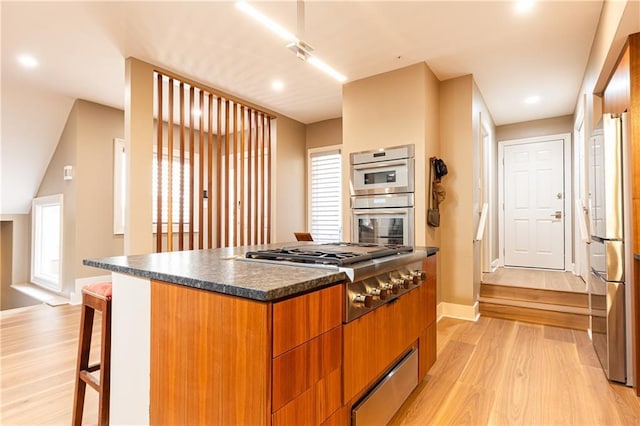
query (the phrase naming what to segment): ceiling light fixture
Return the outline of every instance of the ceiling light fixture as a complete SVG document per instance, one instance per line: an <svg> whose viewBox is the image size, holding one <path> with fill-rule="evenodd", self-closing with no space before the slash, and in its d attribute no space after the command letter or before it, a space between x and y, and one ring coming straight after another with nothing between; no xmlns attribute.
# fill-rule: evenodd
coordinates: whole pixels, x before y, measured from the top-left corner
<svg viewBox="0 0 640 426"><path fill-rule="evenodd" d="M524 13L528 12L532 9L534 4L534 0L518 0L516 1L515 10L519 13Z"/></svg>
<svg viewBox="0 0 640 426"><path fill-rule="evenodd" d="M276 80L272 82L272 89L276 91L279 91L283 90L284 86L283 82L279 80Z"/></svg>
<svg viewBox="0 0 640 426"><path fill-rule="evenodd" d="M297 42L298 40L293 34L277 23L250 5L245 1L236 1L236 7L240 10L252 17L256 20L264 25L272 31L278 35L286 41Z"/></svg>
<svg viewBox="0 0 640 426"><path fill-rule="evenodd" d="M236 1L236 7L246 13L270 29L282 38L289 42L286 47L293 52L300 59L308 63L342 83L346 81L347 77L340 73L316 56L311 53L314 49L306 43L300 40L294 35L283 27L254 8L245 1ZM299 25L298 32L301 32L300 23L304 21L304 3L298 1L298 21ZM300 10L300 2L303 5Z"/></svg>
<svg viewBox="0 0 640 426"><path fill-rule="evenodd" d="M32 55L28 54L20 54L17 59L18 61L23 67L31 69L36 68L39 64L38 60Z"/></svg>
<svg viewBox="0 0 640 426"><path fill-rule="evenodd" d="M534 104L539 102L540 101L540 97L538 96L530 96L526 98L525 97L524 102L527 104Z"/></svg>

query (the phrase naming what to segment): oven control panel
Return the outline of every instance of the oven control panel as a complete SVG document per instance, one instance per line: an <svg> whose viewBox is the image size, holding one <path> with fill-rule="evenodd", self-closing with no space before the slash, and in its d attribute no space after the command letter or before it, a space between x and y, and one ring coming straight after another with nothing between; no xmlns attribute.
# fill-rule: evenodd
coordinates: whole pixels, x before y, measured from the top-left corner
<svg viewBox="0 0 640 426"><path fill-rule="evenodd" d="M392 271L379 274L373 277L351 283L347 283L345 301L346 305L344 322L347 323L369 312L386 303L391 302L406 293L420 286L426 278L426 273L421 270L422 265L420 261L396 269Z"/></svg>

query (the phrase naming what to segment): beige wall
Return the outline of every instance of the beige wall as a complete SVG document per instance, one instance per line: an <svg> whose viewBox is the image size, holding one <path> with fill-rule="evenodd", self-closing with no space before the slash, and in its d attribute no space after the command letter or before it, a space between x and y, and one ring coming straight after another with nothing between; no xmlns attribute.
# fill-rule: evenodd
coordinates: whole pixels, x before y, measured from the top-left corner
<svg viewBox="0 0 640 426"><path fill-rule="evenodd" d="M68 297L75 287L76 249L76 222L77 216L76 203L78 188L78 179L63 181L63 166L70 165L74 167L74 173L77 173L77 156L79 109L80 101L76 100L72 108L58 143L41 182L36 197L63 194L63 232L62 273L62 293Z"/></svg>
<svg viewBox="0 0 640 426"><path fill-rule="evenodd" d="M76 174L73 180L77 183L76 206L76 239L75 278L87 277L96 275L96 269L82 265L82 259L123 255L123 235L113 235L113 204L114 196L113 181L114 159L114 138L122 138L124 130L124 111L82 100L78 100L79 109Z"/></svg>
<svg viewBox="0 0 640 426"><path fill-rule="evenodd" d="M491 261L497 257L498 250L497 201L497 179L493 179L494 175L489 171L488 181L483 183L487 186L486 192L478 185L474 185L473 182L480 182L483 168L495 166L497 162L494 155L497 151L496 130L491 114L476 83L472 77L472 129L473 174L471 186L473 206L471 220L473 226L472 231L474 238L478 226L483 203L491 201L488 197L493 196L493 202L488 211L489 218L485 232L487 243L485 256L489 256ZM482 269L481 258L482 242L474 240L473 247L474 264L473 269L473 297L474 303L479 299L480 285L482 277ZM485 131L488 138L488 147L484 146L484 135ZM485 149L489 151L488 157L483 153ZM485 165L483 157L487 157Z"/></svg>
<svg viewBox="0 0 640 426"><path fill-rule="evenodd" d="M557 117L504 125L496 127L496 140L503 141L541 136L569 133L573 131L573 115L567 115L565 116Z"/></svg>
<svg viewBox="0 0 640 426"><path fill-rule="evenodd" d="M29 281L30 273L30 229L31 217L28 213L24 215L0 215L0 310L4 310L37 304L40 302L9 287L13 284L25 283Z"/></svg>
<svg viewBox="0 0 640 426"><path fill-rule="evenodd" d="M305 125L284 116L279 116L276 121L275 163L272 169L273 188L272 195L275 199L275 208L272 212L274 223L272 242L281 242L294 241L294 232L305 230L306 214L306 199L305 170L306 164Z"/></svg>
<svg viewBox="0 0 640 426"><path fill-rule="evenodd" d="M442 82L440 86L440 123L441 155L447 164L449 173L442 181L447 193L445 201L441 204L441 275L438 292L441 301L465 305L473 305L473 267L474 263L473 236L474 231L472 186L473 180L473 144L473 80L471 74Z"/></svg>
<svg viewBox="0 0 640 426"><path fill-rule="evenodd" d="M415 144L416 171L415 182L415 245L438 245L437 231L426 229L426 210L427 202L426 185L428 178L427 158L438 155L439 110L438 105L439 89L438 80L425 63L419 63L397 70L347 83L343 88L343 177L343 233L345 241L351 239L351 227L349 207L349 155L353 152L363 151L378 148L409 144Z"/></svg>
<svg viewBox="0 0 640 426"><path fill-rule="evenodd" d="M326 146L341 145L342 143L342 118L336 118L334 119L326 120L306 125L306 149L318 148Z"/></svg>
<svg viewBox="0 0 640 426"><path fill-rule="evenodd" d="M59 142L36 196L44 196L62 193L64 197L63 248L63 294L67 296L75 289L75 279L85 277L100 275L96 270L82 265L82 260L88 258L123 255L123 238L113 234L113 139L123 137L124 116L123 111L78 99L74 104ZM64 165L72 165L74 169L73 179L68 181L63 180L62 173Z"/></svg>

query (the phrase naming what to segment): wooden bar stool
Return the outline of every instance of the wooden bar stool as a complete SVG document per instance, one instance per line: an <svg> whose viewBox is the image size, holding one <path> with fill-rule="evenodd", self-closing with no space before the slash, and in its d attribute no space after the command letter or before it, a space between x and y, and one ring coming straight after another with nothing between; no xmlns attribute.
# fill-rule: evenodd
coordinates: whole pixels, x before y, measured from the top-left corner
<svg viewBox="0 0 640 426"><path fill-rule="evenodd" d="M111 338L111 310L112 288L111 283L90 284L82 289L82 295L83 299L78 350L74 404L72 424L77 426L82 424L86 385L89 385L99 393L99 414L98 425L109 425L110 382ZM99 363L89 366L89 361L94 315L95 311L102 312L101 354ZM100 376L98 380L90 374L100 369Z"/></svg>

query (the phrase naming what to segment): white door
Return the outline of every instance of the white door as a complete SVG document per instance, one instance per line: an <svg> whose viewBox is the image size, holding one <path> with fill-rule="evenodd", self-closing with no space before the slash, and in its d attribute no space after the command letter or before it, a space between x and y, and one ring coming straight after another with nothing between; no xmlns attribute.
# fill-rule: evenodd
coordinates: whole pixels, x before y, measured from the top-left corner
<svg viewBox="0 0 640 426"><path fill-rule="evenodd" d="M505 245L504 258L505 266L532 267L564 270L564 175L563 140L553 140L504 146L504 241Z"/></svg>

